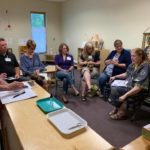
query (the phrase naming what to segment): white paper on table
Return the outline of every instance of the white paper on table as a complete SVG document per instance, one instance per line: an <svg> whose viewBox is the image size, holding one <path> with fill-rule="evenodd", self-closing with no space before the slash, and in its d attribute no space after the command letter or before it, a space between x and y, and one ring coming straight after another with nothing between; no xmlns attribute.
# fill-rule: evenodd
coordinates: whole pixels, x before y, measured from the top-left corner
<svg viewBox="0 0 150 150"><path fill-rule="evenodd" d="M2 104L6 104L9 103L23 100L31 98L37 96L37 94L30 88L27 88L23 89L18 92L14 94L14 92L12 95L8 95L4 97L1 98L1 100ZM19 95L17 97L13 97L16 95ZM22 93L24 94L21 94Z"/></svg>
<svg viewBox="0 0 150 150"><path fill-rule="evenodd" d="M45 77L45 80L49 80L49 77L47 73L39 73L39 75Z"/></svg>
<svg viewBox="0 0 150 150"><path fill-rule="evenodd" d="M31 88L33 87L28 83L28 81L24 82L23 81L24 86L28 86L26 87ZM30 82L30 81L29 80L29 82Z"/></svg>
<svg viewBox="0 0 150 150"><path fill-rule="evenodd" d="M4 97L6 97L12 95L18 94L20 91L21 90L13 90L11 91L0 91L0 99Z"/></svg>
<svg viewBox="0 0 150 150"><path fill-rule="evenodd" d="M22 89L13 90L5 91L0 91L0 99L4 97L10 96L11 95L15 95L19 93L23 90L24 90L24 88ZM23 82L24 86L26 86L26 88L30 88L31 89L32 88L29 84L28 82Z"/></svg>
<svg viewBox="0 0 150 150"><path fill-rule="evenodd" d="M145 124L144 128L149 129L150 129L150 124L146 125Z"/></svg>
<svg viewBox="0 0 150 150"><path fill-rule="evenodd" d="M111 86L115 86L126 87L128 82L127 80L114 80L112 84L111 85Z"/></svg>
<svg viewBox="0 0 150 150"><path fill-rule="evenodd" d="M8 77L6 78L4 79L6 80L10 80L8 81L15 80L17 79L14 77Z"/></svg>

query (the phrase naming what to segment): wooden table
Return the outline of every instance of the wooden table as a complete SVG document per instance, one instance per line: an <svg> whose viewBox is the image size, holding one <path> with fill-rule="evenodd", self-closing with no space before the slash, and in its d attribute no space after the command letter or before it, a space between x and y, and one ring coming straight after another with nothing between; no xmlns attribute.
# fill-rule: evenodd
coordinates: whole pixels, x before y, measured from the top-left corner
<svg viewBox="0 0 150 150"><path fill-rule="evenodd" d="M121 148L121 150L150 150L150 141L147 140L141 136L140 137L136 139L127 145Z"/></svg>
<svg viewBox="0 0 150 150"><path fill-rule="evenodd" d="M110 144L105 140L89 127L81 132L83 133L76 133L72 135L65 136L60 133L55 128L47 119L45 114L36 106L36 101L39 99L48 97L49 95L46 91L36 84L33 88L33 90L39 95L35 98L29 99L30 100L21 101L14 103L6 104L3 109L2 114L2 126L4 131L4 128L7 134L8 143L5 148L7 149L7 145L9 145L10 150L23 150L21 149L28 150L108 150L113 149L113 146Z"/></svg>

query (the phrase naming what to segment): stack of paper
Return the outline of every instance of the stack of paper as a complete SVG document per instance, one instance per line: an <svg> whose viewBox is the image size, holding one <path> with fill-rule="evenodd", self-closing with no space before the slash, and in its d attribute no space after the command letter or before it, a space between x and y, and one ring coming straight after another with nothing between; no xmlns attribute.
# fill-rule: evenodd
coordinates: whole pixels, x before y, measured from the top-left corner
<svg viewBox="0 0 150 150"><path fill-rule="evenodd" d="M44 80L49 80L50 76L49 78L47 73L39 73L39 75L44 77L46 79Z"/></svg>
<svg viewBox="0 0 150 150"><path fill-rule="evenodd" d="M126 87L128 81L126 80L114 80L112 84L111 85L111 86L115 86Z"/></svg>
<svg viewBox="0 0 150 150"><path fill-rule="evenodd" d="M26 88L18 90L6 91L1 91L0 93L0 97L2 104L5 104L18 101L28 99L36 96L36 93L32 91L31 86L26 82L24 82L24 84L26 87Z"/></svg>

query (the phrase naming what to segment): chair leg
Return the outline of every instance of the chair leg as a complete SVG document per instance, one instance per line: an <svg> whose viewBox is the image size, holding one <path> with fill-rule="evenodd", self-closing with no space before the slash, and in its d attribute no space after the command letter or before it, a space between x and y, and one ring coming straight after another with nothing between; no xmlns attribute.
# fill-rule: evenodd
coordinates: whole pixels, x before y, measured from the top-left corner
<svg viewBox="0 0 150 150"><path fill-rule="evenodd" d="M57 96L58 83L56 79L55 91L55 96Z"/></svg>
<svg viewBox="0 0 150 150"><path fill-rule="evenodd" d="M134 121L138 120L137 116L139 115L137 115L140 109L139 107L133 114L130 119L130 121Z"/></svg>
<svg viewBox="0 0 150 150"><path fill-rule="evenodd" d="M142 105L142 102L137 102L136 104L132 103L131 105L133 105L133 112L130 118L131 121L135 121L138 120L137 116L138 116L140 109Z"/></svg>

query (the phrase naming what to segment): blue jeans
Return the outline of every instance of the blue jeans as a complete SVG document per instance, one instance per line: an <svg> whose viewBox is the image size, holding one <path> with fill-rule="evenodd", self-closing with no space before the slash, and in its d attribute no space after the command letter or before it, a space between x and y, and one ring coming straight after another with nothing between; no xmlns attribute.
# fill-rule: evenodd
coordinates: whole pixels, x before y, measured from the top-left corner
<svg viewBox="0 0 150 150"><path fill-rule="evenodd" d="M68 85L73 85L72 73L71 72L59 71L56 73L56 77L61 80L63 81L63 89L66 94L68 90Z"/></svg>
<svg viewBox="0 0 150 150"><path fill-rule="evenodd" d="M106 74L107 73L102 72L99 77L99 88L101 89L101 93L104 94L104 88L106 84L107 80L108 82L110 78L111 77Z"/></svg>
<svg viewBox="0 0 150 150"><path fill-rule="evenodd" d="M113 105L118 108L121 106L122 102L119 101L119 97L123 95L130 90L125 87L121 87L117 86L119 87L111 87L111 91L110 98L112 102Z"/></svg>

